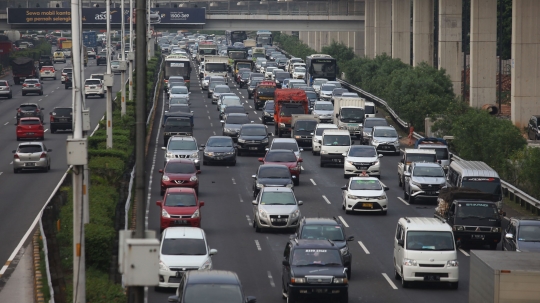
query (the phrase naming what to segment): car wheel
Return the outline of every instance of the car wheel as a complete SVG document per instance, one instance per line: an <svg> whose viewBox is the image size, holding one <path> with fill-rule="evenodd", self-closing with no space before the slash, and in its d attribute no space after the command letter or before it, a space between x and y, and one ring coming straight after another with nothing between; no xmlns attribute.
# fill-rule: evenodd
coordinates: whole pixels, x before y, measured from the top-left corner
<svg viewBox="0 0 540 303"><path fill-rule="evenodd" d="M404 277L403 276L402 274L401 276L401 280L402 284L401 282L403 288L408 288L410 287L410 283L409 281L405 281Z"/></svg>
<svg viewBox="0 0 540 303"><path fill-rule="evenodd" d="M387 210L383 210L385 211L382 211L382 215L387 215Z"/></svg>
<svg viewBox="0 0 540 303"><path fill-rule="evenodd" d="M282 283L282 299L286 300L287 298L287 290L286 292L285 288L283 284L283 280Z"/></svg>
<svg viewBox="0 0 540 303"><path fill-rule="evenodd" d="M346 174L342 175L344 176L344 179L349 179L349 176Z"/></svg>
<svg viewBox="0 0 540 303"><path fill-rule="evenodd" d="M8 99L12 99L13 95L12 97L12 93L11 92L8 96Z"/></svg>
<svg viewBox="0 0 540 303"><path fill-rule="evenodd" d="M320 162L320 167L324 167L324 162L323 164L322 158Z"/></svg>
<svg viewBox="0 0 540 303"><path fill-rule="evenodd" d="M298 178L293 179L294 186L299 186L300 180L299 181L299 176L296 177Z"/></svg>
<svg viewBox="0 0 540 303"><path fill-rule="evenodd" d="M459 282L451 282L450 285L451 289L457 290L459 286Z"/></svg>
<svg viewBox="0 0 540 303"><path fill-rule="evenodd" d="M20 138L18 137L15 139L18 141L20 141Z"/></svg>
<svg viewBox="0 0 540 303"><path fill-rule="evenodd" d="M352 276L352 265L349 265L347 268L347 276L348 280L350 280Z"/></svg>
<svg viewBox="0 0 540 303"><path fill-rule="evenodd" d="M409 204L414 204L415 202L415 197L411 195L413 193L409 192L408 195Z"/></svg>
<svg viewBox="0 0 540 303"><path fill-rule="evenodd" d="M22 91L22 96L25 96L27 94L23 92Z"/></svg>

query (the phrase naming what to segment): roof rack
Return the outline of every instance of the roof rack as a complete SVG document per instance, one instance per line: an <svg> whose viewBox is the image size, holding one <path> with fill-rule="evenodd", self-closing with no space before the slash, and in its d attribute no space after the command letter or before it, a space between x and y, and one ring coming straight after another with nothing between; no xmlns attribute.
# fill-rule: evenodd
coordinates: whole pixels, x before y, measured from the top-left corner
<svg viewBox="0 0 540 303"><path fill-rule="evenodd" d="M410 219L408 217L404 217L404 219L408 222L406 223L410 223Z"/></svg>

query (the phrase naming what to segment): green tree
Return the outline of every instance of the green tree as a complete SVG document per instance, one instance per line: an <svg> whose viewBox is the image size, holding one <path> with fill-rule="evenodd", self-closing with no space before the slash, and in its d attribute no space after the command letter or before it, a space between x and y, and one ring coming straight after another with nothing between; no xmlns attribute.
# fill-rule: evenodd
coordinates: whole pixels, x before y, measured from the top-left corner
<svg viewBox="0 0 540 303"><path fill-rule="evenodd" d="M353 48L349 47L342 43L338 43L334 40L330 45L322 48L321 53L327 54L331 56L337 60L338 68L338 74L346 69L345 68L349 63L349 61L355 58L355 56Z"/></svg>

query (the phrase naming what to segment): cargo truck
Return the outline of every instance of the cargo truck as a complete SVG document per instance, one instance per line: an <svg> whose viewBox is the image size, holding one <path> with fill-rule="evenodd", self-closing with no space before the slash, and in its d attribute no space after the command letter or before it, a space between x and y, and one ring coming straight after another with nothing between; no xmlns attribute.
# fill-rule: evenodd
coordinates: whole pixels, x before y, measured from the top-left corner
<svg viewBox="0 0 540 303"><path fill-rule="evenodd" d="M229 58L215 55L205 55L204 58L204 77L211 76L220 76L224 77L227 84L228 82L227 72L228 68L228 59Z"/></svg>
<svg viewBox="0 0 540 303"><path fill-rule="evenodd" d="M233 78L235 78L236 79L238 71L242 68L247 68L251 70L253 69L254 63L252 60L242 59L238 59L233 61L233 68L232 72L233 74Z"/></svg>
<svg viewBox="0 0 540 303"><path fill-rule="evenodd" d="M312 142L313 134L318 123L318 118L315 118L314 115L295 114L292 115L291 124L292 132L291 137L295 139L299 147L306 148L312 148Z"/></svg>
<svg viewBox="0 0 540 303"><path fill-rule="evenodd" d="M251 47L256 47L256 40L252 39L247 39L243 41L244 47L253 48Z"/></svg>
<svg viewBox="0 0 540 303"><path fill-rule="evenodd" d="M41 55L39 59L39 69L40 69L44 66L53 66L53 61L50 55Z"/></svg>
<svg viewBox="0 0 540 303"><path fill-rule="evenodd" d="M216 44L211 43L211 44L206 43L204 44L199 44L196 59L199 63L205 60L205 56L212 55L217 55L218 53L218 48Z"/></svg>
<svg viewBox="0 0 540 303"><path fill-rule="evenodd" d="M503 252L472 250L470 253L470 264L469 295L468 302L483 303L501 303L510 302L515 303L540 302L540 253L534 252Z"/></svg>
<svg viewBox="0 0 540 303"><path fill-rule="evenodd" d="M83 45L87 47L94 48L98 47L97 46L97 33L94 31L83 31Z"/></svg>
<svg viewBox="0 0 540 303"><path fill-rule="evenodd" d="M265 48L263 47L256 47L252 49L252 57L253 61L256 61L257 58L266 58L265 53Z"/></svg>
<svg viewBox="0 0 540 303"><path fill-rule="evenodd" d="M333 123L338 126L339 129L344 129L349 131L351 137L356 136L361 139L362 134L362 130L363 124L365 117L365 99L361 98L353 97L335 97L334 100Z"/></svg>
<svg viewBox="0 0 540 303"><path fill-rule="evenodd" d="M253 98L254 100L254 106L255 110L257 110L263 107L266 102L266 101L274 99L275 93L277 87L275 82L271 81L261 81L254 90Z"/></svg>
<svg viewBox="0 0 540 303"><path fill-rule="evenodd" d="M297 114L308 114L309 109L307 96L304 90L300 89L277 89L274 93L274 112L275 136L281 137L286 134L291 134L291 129L292 115Z"/></svg>
<svg viewBox="0 0 540 303"><path fill-rule="evenodd" d="M39 78L39 71L32 58L24 57L18 57L10 60L10 65L11 65L14 82L17 85L24 81L26 79L35 78Z"/></svg>

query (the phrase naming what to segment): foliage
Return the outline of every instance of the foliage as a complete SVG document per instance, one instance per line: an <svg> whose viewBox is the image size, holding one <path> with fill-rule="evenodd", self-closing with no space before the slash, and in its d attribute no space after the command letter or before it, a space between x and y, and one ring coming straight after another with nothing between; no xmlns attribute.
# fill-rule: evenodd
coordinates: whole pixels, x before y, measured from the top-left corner
<svg viewBox="0 0 540 303"><path fill-rule="evenodd" d="M86 270L86 298L87 302L96 303L123 303L128 301L121 285L112 283L108 279L108 274L91 267ZM67 283L67 287L66 291L67 295L67 302L73 302L73 283Z"/></svg>
<svg viewBox="0 0 540 303"><path fill-rule="evenodd" d="M336 41L332 41L332 43L328 46L323 47L321 51L323 54L327 54L331 56L337 60L338 68L338 72L344 71L346 66L348 65L349 61L355 58L355 56L353 48L345 46L342 42L338 43Z"/></svg>
<svg viewBox="0 0 540 303"><path fill-rule="evenodd" d="M540 148L530 147L526 147L514 153L511 158L511 163L513 163L514 172L512 171L514 178L512 180L519 187L524 190L529 194L537 198L540 198L540 175L537 170L540 166Z"/></svg>
<svg viewBox="0 0 540 303"><path fill-rule="evenodd" d="M105 179L110 185L115 185L123 177L123 173L125 169L125 165L123 160L116 157L98 156L100 157L91 157L88 163L88 167L93 174L99 175Z"/></svg>
<svg viewBox="0 0 540 303"><path fill-rule="evenodd" d="M106 272L109 267L111 253L112 255L113 242L115 238L115 231L114 226L107 226L91 223L85 225L85 243L86 261L87 265Z"/></svg>
<svg viewBox="0 0 540 303"><path fill-rule="evenodd" d="M51 44L47 42L45 42L38 44L36 43L35 47L17 51L11 52L10 57L10 58L23 57L27 57L31 58L35 60L39 60L40 55L48 55L52 54L52 48Z"/></svg>
<svg viewBox="0 0 540 303"><path fill-rule="evenodd" d="M275 42L279 43L280 47L291 55L300 58L304 59L308 56L316 53L316 51L300 41L298 37L282 34L279 32L272 32Z"/></svg>

